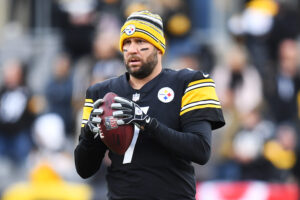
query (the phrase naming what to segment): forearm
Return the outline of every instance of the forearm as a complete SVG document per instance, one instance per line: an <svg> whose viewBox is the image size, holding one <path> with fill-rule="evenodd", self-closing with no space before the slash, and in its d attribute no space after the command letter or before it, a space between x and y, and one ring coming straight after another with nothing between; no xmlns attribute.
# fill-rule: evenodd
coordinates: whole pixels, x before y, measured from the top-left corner
<svg viewBox="0 0 300 200"><path fill-rule="evenodd" d="M151 134L155 138L166 148L175 154L183 158L194 162L200 164L204 164L209 160L210 155L211 132L212 128L210 122L206 121L200 121L194 122L184 126L182 132L171 129L159 122L154 118L152 118L143 112L141 108L135 103L127 99L120 97L115 97L114 99L116 103L111 104L111 108L117 111L112 112L114 117L118 118L117 122L119 126L120 125L132 123L141 129L141 130Z"/></svg>
<svg viewBox="0 0 300 200"><path fill-rule="evenodd" d="M206 163L209 159L211 150L210 146L211 140L211 127L209 122L203 121L196 124L190 126L181 132L171 129L156 120L157 124L149 130L156 139L166 148L173 152L177 155L186 159L202 165Z"/></svg>
<svg viewBox="0 0 300 200"><path fill-rule="evenodd" d="M82 133L79 140L79 143L76 148L74 152L75 164L77 172L82 178L87 178L93 175L100 168L103 157L107 148L100 140L99 138L93 138L93 136L89 137L90 136L86 136L87 134Z"/></svg>

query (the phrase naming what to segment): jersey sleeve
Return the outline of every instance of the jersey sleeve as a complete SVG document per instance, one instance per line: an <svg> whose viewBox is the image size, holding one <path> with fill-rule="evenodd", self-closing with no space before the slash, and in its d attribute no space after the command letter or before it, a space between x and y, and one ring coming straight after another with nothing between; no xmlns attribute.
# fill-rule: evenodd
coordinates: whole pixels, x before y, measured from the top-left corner
<svg viewBox="0 0 300 200"><path fill-rule="evenodd" d="M91 88L89 88L86 93L85 102L83 108L82 121L79 138L79 142L74 151L74 159L77 173L83 178L87 178L91 176L96 173L100 167L107 148L103 142L98 138L94 138L94 135L90 131L90 130L85 127L89 118L91 112L93 108L94 99L96 99L98 95L95 95L95 90L91 90Z"/></svg>
<svg viewBox="0 0 300 200"><path fill-rule="evenodd" d="M213 130L221 127L225 125L225 121L223 115L220 102L217 96L215 88L215 84L213 80L207 75L199 71L197 71L190 80L189 80L182 97L180 114L183 126L186 124L197 121L201 121L205 120L210 122Z"/></svg>

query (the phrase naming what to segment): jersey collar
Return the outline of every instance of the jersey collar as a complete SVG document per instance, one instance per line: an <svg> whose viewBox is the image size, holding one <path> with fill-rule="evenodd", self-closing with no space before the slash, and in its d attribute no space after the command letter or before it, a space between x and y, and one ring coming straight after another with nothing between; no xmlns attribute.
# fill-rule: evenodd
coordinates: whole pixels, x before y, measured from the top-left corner
<svg viewBox="0 0 300 200"><path fill-rule="evenodd" d="M126 72L123 77L123 82L125 86L126 84L127 89L131 90L133 92L146 93L151 91L157 84L157 83L159 80L163 75L165 71L163 68L162 71L157 76L147 83L140 89L139 90L133 89L129 83L129 74L130 73Z"/></svg>

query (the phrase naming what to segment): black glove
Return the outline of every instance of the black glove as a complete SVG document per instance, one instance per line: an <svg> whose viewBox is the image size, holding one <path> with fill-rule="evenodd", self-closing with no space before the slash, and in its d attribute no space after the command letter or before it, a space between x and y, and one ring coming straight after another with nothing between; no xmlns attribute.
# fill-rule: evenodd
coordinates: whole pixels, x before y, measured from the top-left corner
<svg viewBox="0 0 300 200"><path fill-rule="evenodd" d="M110 107L114 110L118 110L113 112L113 117L117 118L117 124L120 125L129 124L131 123L135 125L142 130L144 130L148 128L151 123L152 125L153 118L152 118L143 112L141 108L135 103L129 100L122 97L115 97L114 99L116 103L112 103Z"/></svg>
<svg viewBox="0 0 300 200"><path fill-rule="evenodd" d="M100 130L98 126L101 122L101 117L100 119L99 115L103 114L103 109L99 108L100 105L104 102L103 99L99 99L95 102L94 102L92 111L91 111L89 119L85 127L86 128L91 132L94 134L94 138L96 138L99 134L101 138Z"/></svg>

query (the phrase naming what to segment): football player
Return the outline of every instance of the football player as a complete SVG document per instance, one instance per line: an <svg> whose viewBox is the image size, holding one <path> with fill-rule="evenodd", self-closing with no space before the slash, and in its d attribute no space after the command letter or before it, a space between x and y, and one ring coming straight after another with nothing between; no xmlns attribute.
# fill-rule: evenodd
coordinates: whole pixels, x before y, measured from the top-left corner
<svg viewBox="0 0 300 200"><path fill-rule="evenodd" d="M213 130L221 127L225 124L220 103L215 91L215 83L208 75L198 71L193 71L186 69L176 71L162 67L162 57L165 52L165 40L163 32L163 25L161 17L148 11L139 11L131 14L121 29L120 46L127 72L119 77L107 80L89 87L86 93L81 132L78 145L75 150L75 163L78 174L84 178L90 177L96 173L100 166L106 151L109 151L109 157L112 162L108 169L106 177L108 185L108 199L112 200L119 199L161 199L165 200L184 199L195 199L195 180L192 162L203 165L209 160L211 149L211 135ZM118 95L111 106L113 110L113 116L118 119L118 125L131 124L135 125L134 137L129 148L124 155L118 155L109 150L99 137L99 130L97 126L101 121L100 116L103 112L99 107L103 101L104 94L112 91Z"/></svg>

